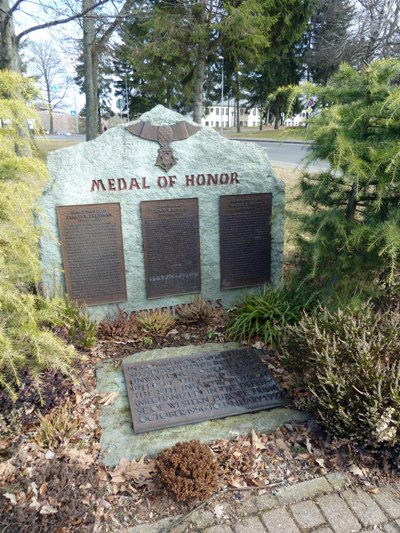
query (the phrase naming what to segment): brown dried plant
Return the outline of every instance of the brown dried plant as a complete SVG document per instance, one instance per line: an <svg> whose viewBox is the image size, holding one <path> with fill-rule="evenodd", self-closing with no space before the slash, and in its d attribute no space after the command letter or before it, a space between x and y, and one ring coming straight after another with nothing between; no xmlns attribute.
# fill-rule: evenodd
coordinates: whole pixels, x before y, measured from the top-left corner
<svg viewBox="0 0 400 533"><path fill-rule="evenodd" d="M99 335L103 337L123 338L130 337L135 338L138 328L136 317L134 313L129 314L125 311L119 310L118 314L115 319L111 320L104 319L99 323L98 330Z"/></svg>
<svg viewBox="0 0 400 533"><path fill-rule="evenodd" d="M79 423L73 413L72 403L68 400L59 408L44 416L40 413L38 413L39 425L35 434L35 439L38 444L44 448L55 449L72 438L79 428Z"/></svg>
<svg viewBox="0 0 400 533"><path fill-rule="evenodd" d="M200 296L197 296L191 304L184 305L177 307L177 312L179 317L183 322L188 323L209 323L214 316L214 311L210 303Z"/></svg>
<svg viewBox="0 0 400 533"><path fill-rule="evenodd" d="M203 444L196 440L188 442L178 443L171 448L164 450L156 459L155 463L160 475L160 480L178 501L184 501L190 499L205 500L211 496L218 488L218 483L219 467L212 451L206 444Z"/></svg>
<svg viewBox="0 0 400 533"><path fill-rule="evenodd" d="M140 312L137 316L137 322L143 331L148 333L157 335L161 336L165 334L169 329L173 327L175 323L175 319L169 312L161 310L153 310L148 311L144 311Z"/></svg>

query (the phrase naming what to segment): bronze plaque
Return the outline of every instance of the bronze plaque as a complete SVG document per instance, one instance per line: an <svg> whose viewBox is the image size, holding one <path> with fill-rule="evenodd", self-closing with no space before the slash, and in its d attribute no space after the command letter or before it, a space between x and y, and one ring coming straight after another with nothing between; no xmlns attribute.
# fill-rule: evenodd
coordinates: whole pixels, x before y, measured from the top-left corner
<svg viewBox="0 0 400 533"><path fill-rule="evenodd" d="M133 423L134 432L139 433L198 422L270 408L282 405L281 388L267 370L256 350L249 347L231 350L190 356L123 364L123 369Z"/></svg>
<svg viewBox="0 0 400 533"><path fill-rule="evenodd" d="M238 195L220 196L220 255L221 289L228 289L255 286L270 282L271 268L271 231L272 193L261 193L259 194Z"/></svg>
<svg viewBox="0 0 400 533"><path fill-rule="evenodd" d="M199 226L198 201L195 197L188 199L183 199L141 202L142 229L143 233L145 262L147 297L152 298L189 293L198 293L201 289Z"/></svg>
<svg viewBox="0 0 400 533"><path fill-rule="evenodd" d="M102 204L57 206L57 214L66 284L68 296L79 303L90 305L120 302L127 300L120 208L119 203L106 203Z"/></svg>

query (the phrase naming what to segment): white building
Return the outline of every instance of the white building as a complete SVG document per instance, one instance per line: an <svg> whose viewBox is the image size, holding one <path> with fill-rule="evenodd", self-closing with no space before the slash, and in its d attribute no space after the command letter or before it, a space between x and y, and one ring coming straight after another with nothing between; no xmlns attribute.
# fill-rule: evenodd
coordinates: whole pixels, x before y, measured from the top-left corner
<svg viewBox="0 0 400 533"><path fill-rule="evenodd" d="M298 114L292 117L288 118L284 120L284 125L288 127L294 127L305 126L308 115L307 111L303 110Z"/></svg>
<svg viewBox="0 0 400 533"><path fill-rule="evenodd" d="M234 127L237 125L236 106L228 101L221 104L216 104L212 106L204 108L204 116L202 119L202 125L216 128L220 128L222 123L222 127L227 128ZM242 102L239 108L239 123L241 127L258 127L260 123L260 113L258 108L247 109Z"/></svg>

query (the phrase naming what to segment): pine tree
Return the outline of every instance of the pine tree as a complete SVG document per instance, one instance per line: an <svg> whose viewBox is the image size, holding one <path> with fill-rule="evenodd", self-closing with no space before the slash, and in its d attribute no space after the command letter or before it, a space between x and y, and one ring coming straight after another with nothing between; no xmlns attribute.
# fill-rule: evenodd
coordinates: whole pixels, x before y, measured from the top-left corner
<svg viewBox="0 0 400 533"><path fill-rule="evenodd" d="M393 284L398 276L400 253L400 152L399 146L400 125L400 60L375 61L359 71L344 63L325 88L308 87L310 94L317 92L321 108L310 124L310 134L314 142L311 148L310 160L324 159L330 163L330 170L316 174L306 173L301 180L301 199L310 210L303 218L303 231L300 256L304 273L316 280L328 291L340 291L347 287L352 291L362 292L375 281L384 279L386 284Z"/></svg>

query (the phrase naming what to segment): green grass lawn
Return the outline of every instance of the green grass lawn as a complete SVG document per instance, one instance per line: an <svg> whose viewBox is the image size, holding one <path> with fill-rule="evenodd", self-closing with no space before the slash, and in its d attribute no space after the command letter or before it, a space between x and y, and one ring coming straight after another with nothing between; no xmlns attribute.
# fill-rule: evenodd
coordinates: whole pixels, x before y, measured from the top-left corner
<svg viewBox="0 0 400 533"><path fill-rule="evenodd" d="M75 140L41 139L37 139L36 142L38 149L38 155L41 159L45 161L49 152L62 148L72 146L79 143L79 141Z"/></svg>
<svg viewBox="0 0 400 533"><path fill-rule="evenodd" d="M293 128L283 128L276 130L269 127L261 131L257 129L244 128L239 134L234 129L224 130L224 136L229 137L235 137L255 139L259 139L282 140L282 141L289 140L296 140L305 141L309 140L308 135L309 130L303 127Z"/></svg>

